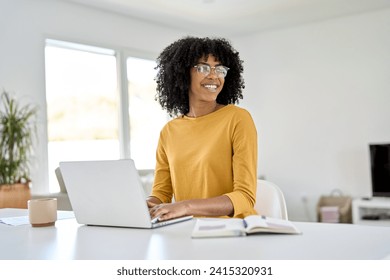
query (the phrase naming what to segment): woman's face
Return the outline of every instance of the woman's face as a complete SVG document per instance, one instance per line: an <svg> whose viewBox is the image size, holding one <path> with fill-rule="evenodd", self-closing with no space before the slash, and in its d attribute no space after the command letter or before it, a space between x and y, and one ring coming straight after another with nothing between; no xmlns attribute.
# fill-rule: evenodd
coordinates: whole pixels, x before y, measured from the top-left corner
<svg viewBox="0 0 390 280"><path fill-rule="evenodd" d="M197 66L200 67L192 67L190 71L191 82L189 90L189 98L190 102L196 101L200 101L213 102L216 100L218 95L221 91L223 87L225 79L214 67L223 65L212 55L208 55L207 61L205 57L199 59ZM208 69L201 65L207 65L211 67L210 72L208 73L201 70Z"/></svg>

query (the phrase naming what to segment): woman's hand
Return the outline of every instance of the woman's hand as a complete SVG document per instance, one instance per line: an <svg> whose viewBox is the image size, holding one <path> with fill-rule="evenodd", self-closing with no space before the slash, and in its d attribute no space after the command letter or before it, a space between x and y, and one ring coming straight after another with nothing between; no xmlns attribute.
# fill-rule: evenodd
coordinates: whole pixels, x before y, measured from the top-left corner
<svg viewBox="0 0 390 280"><path fill-rule="evenodd" d="M223 195L217 197L205 199L200 199L186 200L178 202L172 203L161 203L161 201L154 197L148 198L147 202L152 219L158 217L162 221L189 215L198 216L208 216L212 217L223 216L233 216L234 210L233 205L231 201L228 196Z"/></svg>
<svg viewBox="0 0 390 280"><path fill-rule="evenodd" d="M187 214L186 209L185 202L169 203L163 203L157 198L152 196L147 198L146 202L149 209L150 215L152 219L158 217L158 219L162 221L184 216Z"/></svg>
<svg viewBox="0 0 390 280"><path fill-rule="evenodd" d="M158 217L158 220L161 221L167 220L184 216L188 215L187 207L185 201L181 202L171 203L162 203L158 204L148 201L149 210L151 215L152 219Z"/></svg>
<svg viewBox="0 0 390 280"><path fill-rule="evenodd" d="M147 205L149 209L154 207L154 206L162 203L158 198L151 196L149 196L146 200Z"/></svg>

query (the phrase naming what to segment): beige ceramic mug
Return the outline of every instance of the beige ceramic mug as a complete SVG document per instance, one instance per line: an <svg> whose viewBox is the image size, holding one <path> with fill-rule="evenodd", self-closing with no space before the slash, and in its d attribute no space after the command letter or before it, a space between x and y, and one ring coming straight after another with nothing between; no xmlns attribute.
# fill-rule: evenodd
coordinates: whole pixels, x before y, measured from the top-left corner
<svg viewBox="0 0 390 280"><path fill-rule="evenodd" d="M28 201L28 205L29 221L33 227L38 227L53 226L57 219L57 198L44 198L42 199L32 199Z"/></svg>

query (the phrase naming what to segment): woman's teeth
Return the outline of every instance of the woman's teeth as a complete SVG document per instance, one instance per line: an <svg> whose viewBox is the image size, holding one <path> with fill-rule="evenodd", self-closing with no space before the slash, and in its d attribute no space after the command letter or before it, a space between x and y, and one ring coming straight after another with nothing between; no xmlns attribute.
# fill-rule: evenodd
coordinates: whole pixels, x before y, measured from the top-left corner
<svg viewBox="0 0 390 280"><path fill-rule="evenodd" d="M209 89L214 90L217 88L217 85L204 85L204 87Z"/></svg>

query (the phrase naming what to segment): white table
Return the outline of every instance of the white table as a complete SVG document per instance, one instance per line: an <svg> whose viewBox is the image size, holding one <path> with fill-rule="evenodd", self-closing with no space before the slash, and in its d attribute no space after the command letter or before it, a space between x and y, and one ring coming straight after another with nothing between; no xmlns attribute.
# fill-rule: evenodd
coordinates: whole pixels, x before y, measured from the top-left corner
<svg viewBox="0 0 390 280"><path fill-rule="evenodd" d="M29 225L11 226L0 223L0 259L5 260L69 260L74 259L103 260L164 260L246 260L264 259L269 260L339 260L346 259L355 260L388 259L390 255L390 227L380 227L345 224L331 224L296 222L296 226L302 231L303 235L282 235L266 234L241 237L202 239L191 239L190 235L194 225L195 220L185 222L156 229L137 229L102 227L79 225L75 219L57 220L54 227L34 228ZM27 215L26 209L0 209L0 218Z"/></svg>

